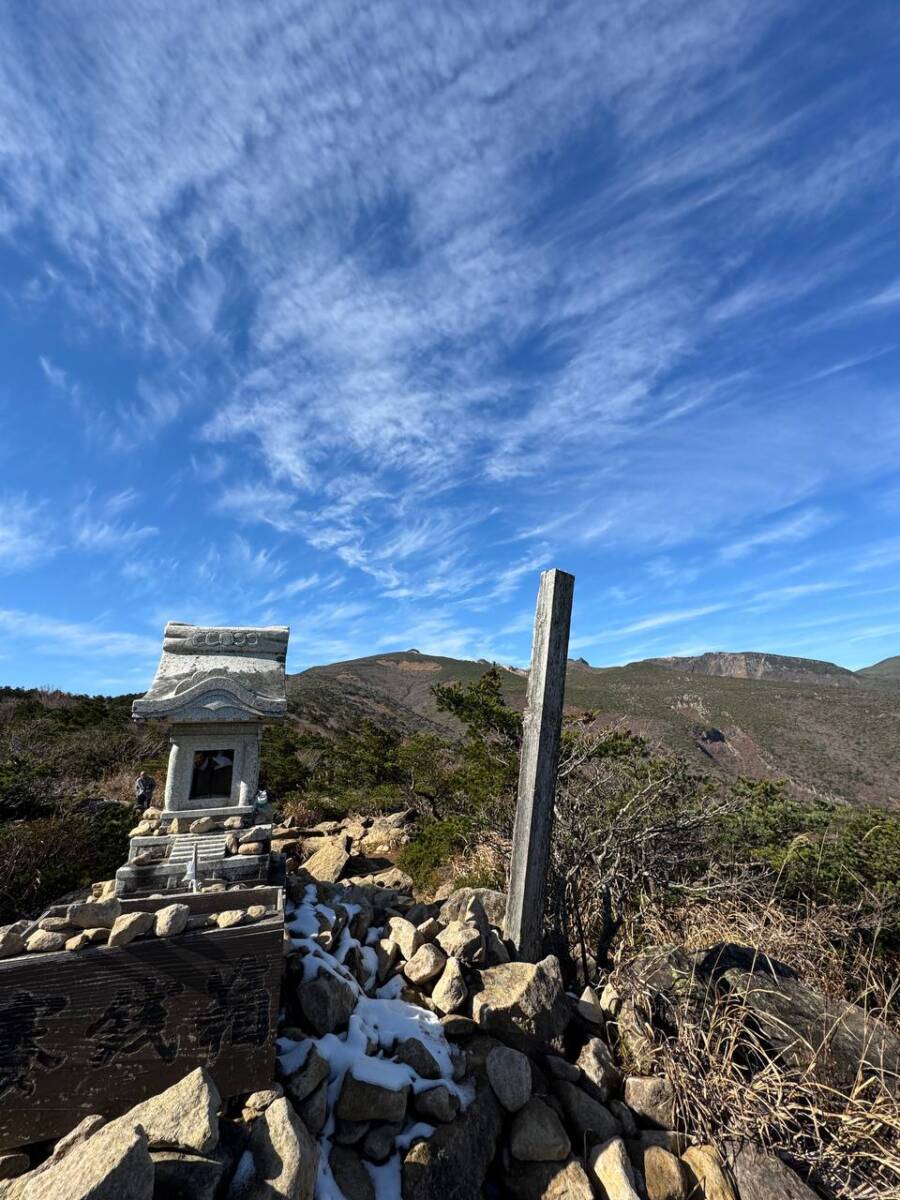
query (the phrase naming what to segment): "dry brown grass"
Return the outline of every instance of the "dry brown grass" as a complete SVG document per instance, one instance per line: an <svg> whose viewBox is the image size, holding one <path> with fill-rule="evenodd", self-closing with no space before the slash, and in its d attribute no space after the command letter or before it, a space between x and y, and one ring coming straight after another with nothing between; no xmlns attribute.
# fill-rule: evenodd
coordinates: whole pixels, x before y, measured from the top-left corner
<svg viewBox="0 0 900 1200"><path fill-rule="evenodd" d="M666 1003L665 1032L655 1031L655 1061L675 1087L679 1127L718 1146L727 1157L730 1144L748 1139L791 1158L827 1193L850 1200L900 1199L900 1100L889 1082L859 1073L851 1088L839 1090L822 1081L815 1057L806 1067L792 1067L770 1053L753 1013L736 992L716 993L707 986L700 999L686 988L681 999ZM807 985L834 999L851 999L896 1030L897 979L888 966L863 949L853 934L852 915L835 908L800 908L792 912L761 897L743 896L660 913L648 906L641 918L639 945L676 943L688 949L705 949L724 941L755 947L793 968ZM627 960L637 951L637 928L626 928L620 952L623 976L627 977ZM639 1007L650 1013L660 998L638 993ZM848 995L849 981L854 981L853 995Z"/></svg>

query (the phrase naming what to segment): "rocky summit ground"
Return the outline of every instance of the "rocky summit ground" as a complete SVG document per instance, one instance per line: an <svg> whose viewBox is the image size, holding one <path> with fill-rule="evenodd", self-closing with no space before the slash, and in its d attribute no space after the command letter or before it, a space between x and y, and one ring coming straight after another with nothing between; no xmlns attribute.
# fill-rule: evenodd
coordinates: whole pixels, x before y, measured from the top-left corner
<svg viewBox="0 0 900 1200"><path fill-rule="evenodd" d="M710 995L739 996L771 1061L821 1065L830 1087L844 1086L862 1071L879 1089L895 1089L900 1065L900 1042L865 1010L828 1001L775 961L738 946L651 952L627 971L594 976L568 991L556 957L517 963L501 933L506 898L498 891L466 888L429 902L413 897L410 880L383 859L407 837L406 813L299 827L293 820L276 825L274 834L293 866L288 875L276 1077L266 1089L223 1101L205 1068L190 1071L173 1087L113 1119L94 1113L53 1144L0 1154L0 1200L478 1200L777 1200L813 1200L818 1194L782 1160L751 1141L713 1146L687 1125L654 1028L671 1020L670 1006L692 1000L700 1013ZM176 903L154 915L118 912L119 902L100 886L97 895L28 926L0 930L0 954L83 949L98 928L110 944L183 935L189 920ZM227 925L262 919L267 913L245 911L235 890L233 909L209 919ZM38 933L57 936L52 945L33 940Z"/></svg>

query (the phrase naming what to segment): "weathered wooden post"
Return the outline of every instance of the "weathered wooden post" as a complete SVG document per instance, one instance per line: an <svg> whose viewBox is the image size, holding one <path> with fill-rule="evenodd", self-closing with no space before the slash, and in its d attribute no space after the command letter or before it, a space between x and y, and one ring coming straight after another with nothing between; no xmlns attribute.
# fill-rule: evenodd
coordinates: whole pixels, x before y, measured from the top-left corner
<svg viewBox="0 0 900 1200"><path fill-rule="evenodd" d="M505 917L505 936L514 943L519 960L535 961L541 956L546 882L560 744L574 576L553 568L541 574L535 618L531 662L527 692L513 840L510 884Z"/></svg>

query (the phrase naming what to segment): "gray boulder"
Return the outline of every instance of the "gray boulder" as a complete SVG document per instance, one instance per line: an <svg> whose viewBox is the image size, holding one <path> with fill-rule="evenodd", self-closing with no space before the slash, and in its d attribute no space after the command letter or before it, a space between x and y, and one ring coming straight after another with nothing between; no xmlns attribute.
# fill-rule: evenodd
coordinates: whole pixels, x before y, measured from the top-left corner
<svg viewBox="0 0 900 1200"><path fill-rule="evenodd" d="M218 1115L221 1099L213 1079L205 1067L199 1067L162 1093L139 1104L111 1124L133 1128L140 1126L146 1133L148 1145L155 1149L170 1149L207 1154L219 1144Z"/></svg>
<svg viewBox="0 0 900 1200"><path fill-rule="evenodd" d="M298 985L297 992L303 1014L318 1037L345 1028L355 1007L357 996L352 985L326 970L321 970L314 980Z"/></svg>
<svg viewBox="0 0 900 1200"><path fill-rule="evenodd" d="M315 879L327 882L336 882L340 877L350 857L348 852L349 840L344 833L334 837L323 839L321 845L303 865L305 871Z"/></svg>
<svg viewBox="0 0 900 1200"><path fill-rule="evenodd" d="M346 1200L375 1200L375 1188L372 1180L362 1163L355 1147L337 1145L332 1148L329 1161L334 1180Z"/></svg>
<svg viewBox="0 0 900 1200"><path fill-rule="evenodd" d="M459 1101L457 1095L453 1093L444 1085L437 1086L415 1094L414 1099L414 1106L416 1114L426 1121L434 1123L446 1123L454 1120L459 1110Z"/></svg>
<svg viewBox="0 0 900 1200"><path fill-rule="evenodd" d="M240 1200L313 1200L319 1155L318 1146L286 1098L281 1098L268 1107L253 1124L250 1139L250 1148L256 1173L247 1189L240 1192Z"/></svg>
<svg viewBox="0 0 900 1200"><path fill-rule="evenodd" d="M431 999L438 1012L445 1015L455 1012L463 1006L468 996L468 990L459 960L451 956L447 961L444 969L433 989Z"/></svg>
<svg viewBox="0 0 900 1200"><path fill-rule="evenodd" d="M577 1086L563 1080L555 1080L553 1084L554 1093L562 1105L568 1123L580 1137L590 1133L601 1139L607 1139L619 1136L621 1132L619 1124L606 1107L588 1095Z"/></svg>
<svg viewBox="0 0 900 1200"><path fill-rule="evenodd" d="M630 1076L625 1080L624 1095L625 1103L644 1124L661 1129L670 1129L674 1126L675 1110L675 1094L671 1084L666 1078L659 1076Z"/></svg>
<svg viewBox="0 0 900 1200"><path fill-rule="evenodd" d="M44 1170L38 1170L22 1178L20 1191L13 1193L22 1200L153 1200L154 1168L143 1129L116 1122L102 1128L84 1142L77 1152L67 1154Z"/></svg>
<svg viewBox="0 0 900 1200"><path fill-rule="evenodd" d="M405 1087L398 1090L394 1090L355 1078L349 1070L345 1077L335 1110L337 1117L342 1120L358 1122L369 1121L393 1122L402 1121L405 1114L409 1088Z"/></svg>
<svg viewBox="0 0 900 1200"><path fill-rule="evenodd" d="M488 1055L486 1061L486 1069L489 1082L499 1101L508 1112L517 1112L526 1105L531 1095L532 1087L532 1077L531 1064L527 1056L512 1048L504 1046L496 1046Z"/></svg>
<svg viewBox="0 0 900 1200"><path fill-rule="evenodd" d="M577 1063L585 1078L584 1088L594 1095L596 1099L604 1103L617 1092L622 1080L621 1073L615 1063L611 1052L602 1038L594 1037L588 1040L580 1053Z"/></svg>
<svg viewBox="0 0 900 1200"><path fill-rule="evenodd" d="M466 909L473 898L479 900L491 925L502 929L505 917L506 901L506 893L484 888L462 888L456 890L443 902L438 915L439 920L444 924L463 919Z"/></svg>
<svg viewBox="0 0 900 1200"><path fill-rule="evenodd" d="M752 1143L744 1143L734 1154L733 1169L741 1200L818 1200L817 1196L803 1180L780 1159Z"/></svg>
<svg viewBox="0 0 900 1200"><path fill-rule="evenodd" d="M451 1123L439 1126L431 1137L412 1145L403 1162L401 1192L402 1200L471 1200L479 1195L490 1163L494 1157L502 1126L502 1110L490 1087L483 1085L479 1089L473 1102Z"/></svg>
<svg viewBox="0 0 900 1200"><path fill-rule="evenodd" d="M571 1143L556 1112L536 1095L514 1116L510 1134L510 1151L515 1159L525 1162L562 1161L569 1157L571 1149Z"/></svg>
<svg viewBox="0 0 900 1200"><path fill-rule="evenodd" d="M537 963L513 962L490 968L482 972L482 990L473 997L473 1017L483 1029L523 1052L544 1051L557 1044L569 1020L570 1010L565 994L560 966L555 956L549 956Z"/></svg>

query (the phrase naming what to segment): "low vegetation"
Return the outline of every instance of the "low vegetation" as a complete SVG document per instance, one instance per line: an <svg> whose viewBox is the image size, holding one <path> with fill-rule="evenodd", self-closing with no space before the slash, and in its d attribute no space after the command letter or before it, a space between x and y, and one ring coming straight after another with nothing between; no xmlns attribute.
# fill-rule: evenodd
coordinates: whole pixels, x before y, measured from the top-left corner
<svg viewBox="0 0 900 1200"><path fill-rule="evenodd" d="M626 969L650 947L677 946L689 952L731 942L758 948L796 971L805 982L832 999L858 1002L897 1027L900 950L900 818L883 808L844 805L824 798L802 803L783 783L706 775L691 758L601 723L590 713L569 720L564 736L548 897L557 952L572 983ZM411 808L418 816L416 837L398 853L398 863L423 894L451 884L504 887L513 820L522 717L508 702L502 673L490 668L464 682L439 682L432 688L437 711L463 734L386 727L368 719L339 730L305 727L297 721L264 730L261 782L279 808L307 823L352 813ZM130 723L130 698L106 699L7 689L0 693L0 922L38 911L67 891L112 874L124 857L128 830L134 820L130 781L144 765L164 784L165 734ZM702 1021L689 1006L673 1014L659 1049L686 1124L715 1141L743 1132L791 1154L840 1196L887 1195L900 1184L900 1112L895 1098L865 1082L843 1093L822 1088L811 1073L755 1060L753 1022L732 999L705 1009Z"/></svg>

